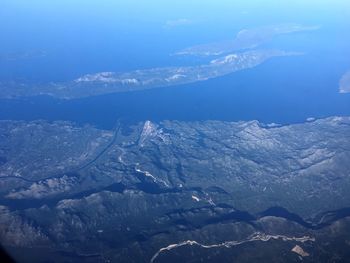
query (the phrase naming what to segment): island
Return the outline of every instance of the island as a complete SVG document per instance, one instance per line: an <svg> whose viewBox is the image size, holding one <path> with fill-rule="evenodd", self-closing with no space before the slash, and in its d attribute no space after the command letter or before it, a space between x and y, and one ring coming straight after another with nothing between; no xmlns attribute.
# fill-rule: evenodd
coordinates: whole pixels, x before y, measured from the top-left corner
<svg viewBox="0 0 350 263"><path fill-rule="evenodd" d="M94 72L79 76L70 81L36 83L21 81L0 81L0 98L13 99L11 98L38 96L44 95L62 99L71 99L102 95L123 92L130 92L149 89L168 87L177 87L181 85L188 84L224 76L239 71L255 67L274 57L301 55L303 52L293 52L274 49L258 49L259 46L271 40L278 35L317 30L319 26L305 26L298 24L279 24L281 25L266 26L248 29L244 29L239 32L234 40L194 46L182 50L175 53L175 55L185 55L209 57L208 60L200 62L197 65L172 67L163 67L133 70L129 72ZM0 55L0 60L8 58ZM23 57L28 57L32 53L28 53Z"/></svg>
<svg viewBox="0 0 350 263"><path fill-rule="evenodd" d="M39 83L34 84L30 83L6 82L0 82L0 98L8 98L23 97L45 95L63 99L70 99L122 92L129 92L148 89L173 86L177 86L215 78L246 69L255 67L274 57L301 55L301 53L276 50L255 50L241 53L231 54L211 60L208 64L180 67L166 67L160 68L142 69L129 72L102 72L84 75L74 80L66 82L61 82Z"/></svg>

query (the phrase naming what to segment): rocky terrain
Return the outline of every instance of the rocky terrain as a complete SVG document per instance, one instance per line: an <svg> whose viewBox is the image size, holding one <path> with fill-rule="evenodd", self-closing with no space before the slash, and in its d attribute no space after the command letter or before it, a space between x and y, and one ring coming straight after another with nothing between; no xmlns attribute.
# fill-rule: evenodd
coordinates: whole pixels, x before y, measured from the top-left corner
<svg viewBox="0 0 350 263"><path fill-rule="evenodd" d="M44 260L75 262L158 262L199 261L218 262L231 259L241 262L300 262L343 262L349 255L350 231L350 117L331 117L298 124L281 126L276 124L266 125L256 121L244 122L230 122L214 121L192 122L164 121L159 123L147 122L135 124L117 123L113 131L100 130L91 126L81 127L69 122L48 122L0 121L0 241L19 261L48 262Z"/></svg>

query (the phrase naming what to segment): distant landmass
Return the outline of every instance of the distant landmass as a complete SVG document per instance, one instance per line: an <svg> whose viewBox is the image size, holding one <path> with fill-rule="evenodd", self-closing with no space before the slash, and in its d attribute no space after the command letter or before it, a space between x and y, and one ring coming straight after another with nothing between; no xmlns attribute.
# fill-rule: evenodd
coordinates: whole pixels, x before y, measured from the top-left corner
<svg viewBox="0 0 350 263"><path fill-rule="evenodd" d="M175 53L175 55L181 55L204 56L214 56L221 55L227 53L236 52L242 50L255 48L262 44L269 41L275 37L279 35L292 33L297 32L309 31L316 30L320 28L319 26L305 26L298 24L280 24L282 25L265 26L256 28L248 29L244 29L240 31L237 35L235 39L229 41L225 41L206 44L193 46L182 50Z"/></svg>
<svg viewBox="0 0 350 263"><path fill-rule="evenodd" d="M0 53L0 62L3 61L9 61L24 60L28 60L32 59L45 57L47 54L48 53L44 50L30 50L26 52L18 52L4 53Z"/></svg>
<svg viewBox="0 0 350 263"><path fill-rule="evenodd" d="M344 74L341 79L339 85L340 85L339 90L340 93L350 93L350 70Z"/></svg>

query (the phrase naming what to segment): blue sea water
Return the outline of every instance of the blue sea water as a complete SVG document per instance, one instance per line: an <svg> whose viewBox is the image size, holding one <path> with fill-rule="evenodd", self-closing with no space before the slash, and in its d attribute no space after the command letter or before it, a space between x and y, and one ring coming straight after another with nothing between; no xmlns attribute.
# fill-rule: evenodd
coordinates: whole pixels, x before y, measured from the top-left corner
<svg viewBox="0 0 350 263"><path fill-rule="evenodd" d="M314 59L306 56L299 57L275 58L256 68L239 72L228 76L203 82L175 87L154 89L130 93L122 93L67 101L44 97L15 100L3 100L0 105L0 119L27 119L70 120L80 123L88 123L107 128L112 128L118 118L134 121L140 121L148 119L156 121L170 119L190 121L197 120L224 120L231 121L256 119L263 122L291 123L304 121L307 117L314 117L318 118L336 115L350 115L350 94L339 94L337 89L339 77L342 71L342 67L330 66L326 63L319 63L318 67L314 67ZM319 74L325 71L329 74Z"/></svg>
<svg viewBox="0 0 350 263"><path fill-rule="evenodd" d="M193 45L232 39L240 29L274 24L293 23L321 26L319 30L280 36L260 47L305 52L302 56L274 58L257 67L215 79L181 86L107 95L66 101L44 96L11 100L0 100L0 119L25 119L69 120L81 123L87 123L110 129L118 119L131 121L175 119L188 121L199 120L221 120L234 121L255 119L265 123L288 123L301 122L310 117L318 118L336 115L350 115L350 94L338 94L339 79L350 67L350 41L348 13L343 5L334 5L333 9L320 5L315 11L313 6L296 1L295 5L285 6L269 0L265 7L259 8L258 4L234 4L230 1L215 2L211 1L197 1L169 3L153 0L147 4L133 1L126 3L107 1L91 4L81 2L55 1L48 3L41 1L6 1L1 12L0 23L4 41L0 44L0 79L36 82L68 81L85 74L106 71L126 71L157 67L194 65L204 62L205 58L176 57L168 55L183 48ZM23 54L35 50L44 51L44 56L23 58ZM12 59L1 59L1 54L11 54ZM190 23L175 23L185 17Z"/></svg>

